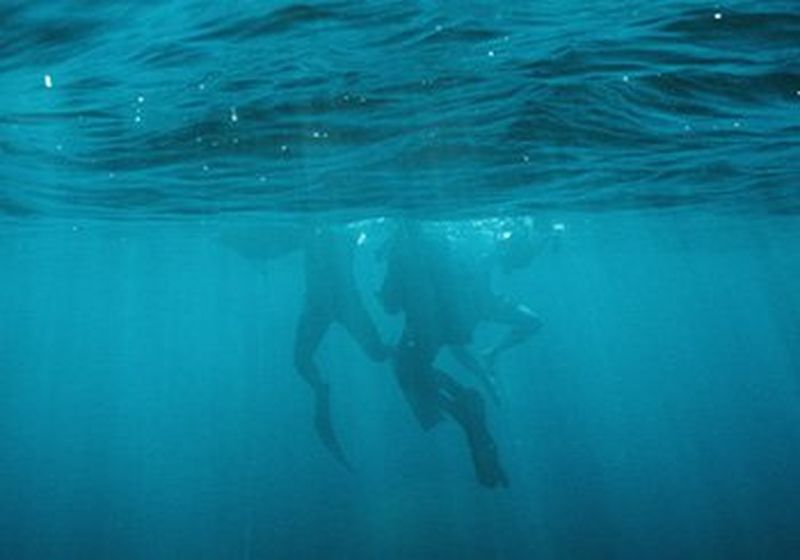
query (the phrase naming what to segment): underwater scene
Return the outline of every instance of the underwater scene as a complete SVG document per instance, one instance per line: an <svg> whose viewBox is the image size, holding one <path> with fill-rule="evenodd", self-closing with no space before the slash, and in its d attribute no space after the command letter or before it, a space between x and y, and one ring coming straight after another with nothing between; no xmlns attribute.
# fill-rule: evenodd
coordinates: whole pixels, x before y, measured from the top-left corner
<svg viewBox="0 0 800 560"><path fill-rule="evenodd" d="M677 1L607 0L290 2L273 0L131 2L79 0L0 0L0 559L761 559L800 559L800 5L794 0Z"/></svg>

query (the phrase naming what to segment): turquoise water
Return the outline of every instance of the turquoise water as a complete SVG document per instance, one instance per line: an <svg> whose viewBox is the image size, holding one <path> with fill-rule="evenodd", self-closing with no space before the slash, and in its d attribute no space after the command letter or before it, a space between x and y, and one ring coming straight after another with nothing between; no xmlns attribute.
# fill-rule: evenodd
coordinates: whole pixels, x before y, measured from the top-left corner
<svg viewBox="0 0 800 560"><path fill-rule="evenodd" d="M800 192L800 16L794 2L516 2L210 3L6 2L0 11L0 558L792 558L800 555ZM436 364L480 393L509 487L492 489L477 481L466 440L452 417L427 432L416 422L388 362L373 361L339 323L330 328L313 358L330 385L334 425L351 470L338 463L314 431L312 393L296 371L295 342L307 281L334 286L346 254L319 263L302 256L302 232L334 230L352 235L354 291L362 301L382 340L395 347L408 324L406 316L388 313L379 295L392 261L388 249L402 224L421 224L462 259L474 259L519 223L529 224L536 257L510 275L491 270L492 290L529 307L542 322L539 331L497 360L496 398L444 350ZM460 313L479 306L467 295L473 279L463 268L442 288L419 287L419 302L439 302L455 293ZM478 351L498 339L503 327L481 323L468 346ZM424 244L400 271L405 279L431 270Z"/></svg>

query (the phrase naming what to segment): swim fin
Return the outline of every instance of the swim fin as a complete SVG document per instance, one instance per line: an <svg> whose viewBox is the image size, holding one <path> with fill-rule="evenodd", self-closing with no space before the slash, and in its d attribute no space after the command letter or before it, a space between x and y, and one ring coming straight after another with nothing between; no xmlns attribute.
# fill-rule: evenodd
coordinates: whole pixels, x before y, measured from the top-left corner
<svg viewBox="0 0 800 560"><path fill-rule="evenodd" d="M476 474L481 485L489 487L509 487L509 481L500 463L496 443L487 429L485 413L485 404L480 394L473 390L466 390L460 398L463 406L464 416L461 423L466 434Z"/></svg>
<svg viewBox="0 0 800 560"><path fill-rule="evenodd" d="M353 472L353 467L343 451L342 447L333 427L330 403L330 391L328 385L322 385L315 390L315 429L324 446L329 450L337 461L345 467L348 471Z"/></svg>

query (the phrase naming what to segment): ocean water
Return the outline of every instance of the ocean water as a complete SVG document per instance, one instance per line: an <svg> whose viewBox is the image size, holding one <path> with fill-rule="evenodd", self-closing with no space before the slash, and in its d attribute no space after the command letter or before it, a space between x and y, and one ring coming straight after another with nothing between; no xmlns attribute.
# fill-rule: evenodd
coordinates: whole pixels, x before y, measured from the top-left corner
<svg viewBox="0 0 800 560"><path fill-rule="evenodd" d="M485 559L797 558L800 554L800 10L796 1L658 2L635 0L507 2L121 2L0 1L0 559L296 558ZM361 299L382 340L395 347L408 323L381 305L392 239L407 224L418 224L467 261L523 229L534 260L509 274L490 271L493 291L534 311L542 328L496 362L496 399L444 350L436 365L484 396L486 417L510 486L498 489L479 484L464 434L450 417L429 431L417 424L392 371L395 360L374 361L340 323L329 328L313 358L330 386L333 423L351 470L335 459L315 434L313 394L296 370L296 328L307 301L306 283L335 287L342 263L353 267L354 288L336 295ZM407 306L453 301L462 312L479 307L467 294L476 277L463 268ZM346 231L352 251L317 263L300 246L308 232ZM503 335L503 326L481 323L467 346L480 351ZM422 244L400 276L424 278L429 254Z"/></svg>

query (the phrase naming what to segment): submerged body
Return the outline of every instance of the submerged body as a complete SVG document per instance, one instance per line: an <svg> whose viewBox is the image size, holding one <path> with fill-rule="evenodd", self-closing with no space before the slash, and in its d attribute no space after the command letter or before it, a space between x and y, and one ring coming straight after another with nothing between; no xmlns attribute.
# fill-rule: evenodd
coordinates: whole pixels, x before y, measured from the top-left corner
<svg viewBox="0 0 800 560"><path fill-rule="evenodd" d="M460 383L455 376L434 365L441 350L446 348L478 380L485 395L500 403L495 384L494 362L500 354L526 340L541 327L538 317L523 305L492 290L492 271L509 263L492 230L475 228L453 235L446 230L408 221L402 222L381 253L387 262L385 276L379 295L388 314L404 314L404 328L395 349L384 343L366 306L353 268L363 232L345 225L327 225L261 233L263 248L244 235L227 237L228 243L245 255L272 258L298 250L302 252L305 288L293 343L293 363L296 371L312 390L314 399L314 426L319 439L342 465L352 468L334 429L330 384L314 358L329 328L338 323L348 332L372 361L381 362L393 356L392 367L398 383L422 428L428 430L448 416L458 423L467 438L479 481L486 486L507 485L507 479L487 424L484 399L480 392ZM482 321L508 326L508 331L498 343L477 356L473 349L474 331Z"/></svg>
<svg viewBox="0 0 800 560"><path fill-rule="evenodd" d="M388 357L390 351L381 339L373 321L366 309L354 275L353 266L356 238L344 228L318 227L306 234L304 248L305 282L306 286L301 314L296 329L294 347L294 362L296 370L309 385L314 393L315 403L315 428L322 442L343 465L351 468L334 429L332 420L329 385L324 379L314 360L314 355L330 326L337 323L344 327L372 360L381 361Z"/></svg>
<svg viewBox="0 0 800 560"><path fill-rule="evenodd" d="M469 343L481 306L470 306L470 296L480 295L480 283L466 275L469 271L458 263L445 238L436 238L426 235L417 224L401 224L390 253L386 277L381 293L384 306L389 313L403 312L405 319L404 330L393 362L396 379L419 424L425 429L431 429L447 415L459 424L468 442L477 477L481 484L491 487L508 485L508 480L499 459L497 447L487 425L483 398L478 392L459 383L452 375L437 368L434 363L441 349L447 346L461 346Z"/></svg>

